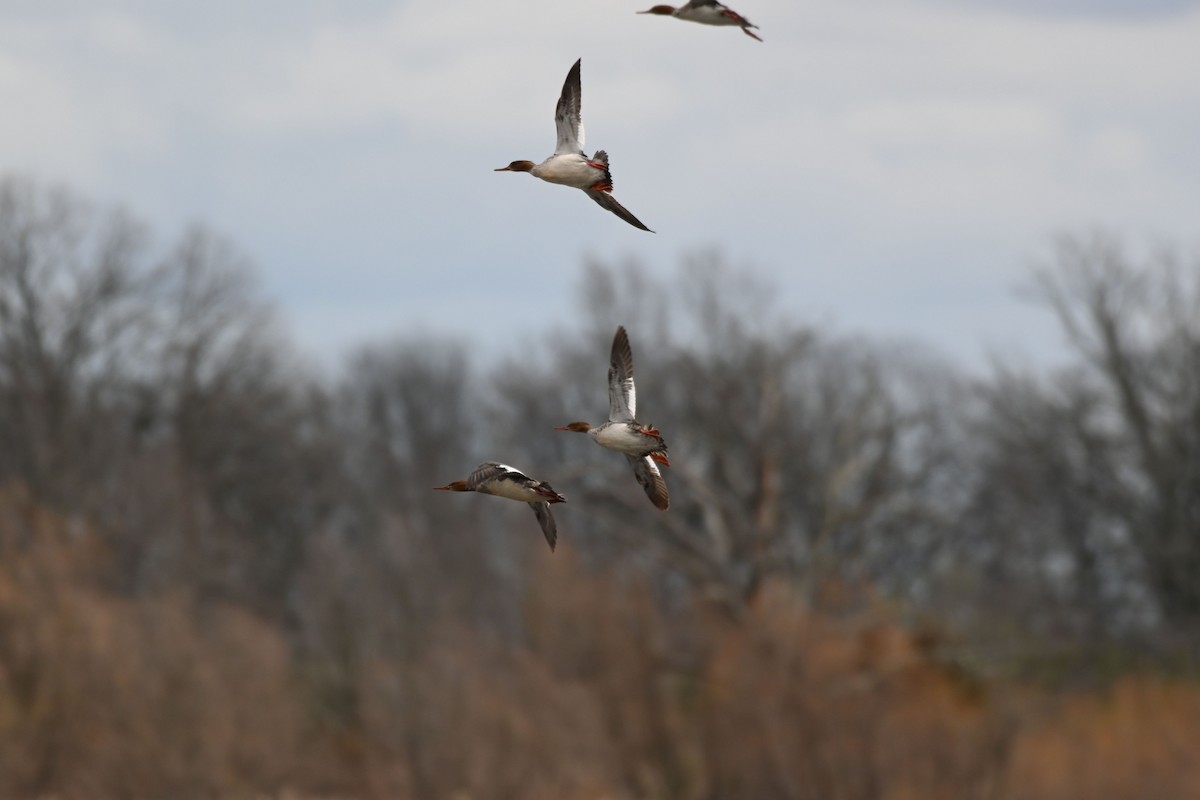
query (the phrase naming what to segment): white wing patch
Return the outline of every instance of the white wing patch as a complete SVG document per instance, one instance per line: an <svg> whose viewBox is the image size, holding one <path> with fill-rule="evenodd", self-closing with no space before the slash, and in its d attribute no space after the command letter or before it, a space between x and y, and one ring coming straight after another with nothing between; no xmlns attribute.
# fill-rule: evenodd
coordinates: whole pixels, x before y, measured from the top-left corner
<svg viewBox="0 0 1200 800"><path fill-rule="evenodd" d="M614 336L610 358L609 381L610 420L620 422L633 421L636 416L636 389L633 376L633 364L631 347L624 326L619 326Z"/></svg>
<svg viewBox="0 0 1200 800"><path fill-rule="evenodd" d="M584 143L584 129L581 117L581 97L580 70L581 60L577 60L567 75L560 97L556 106L555 119L557 137L555 155L568 154L581 154Z"/></svg>

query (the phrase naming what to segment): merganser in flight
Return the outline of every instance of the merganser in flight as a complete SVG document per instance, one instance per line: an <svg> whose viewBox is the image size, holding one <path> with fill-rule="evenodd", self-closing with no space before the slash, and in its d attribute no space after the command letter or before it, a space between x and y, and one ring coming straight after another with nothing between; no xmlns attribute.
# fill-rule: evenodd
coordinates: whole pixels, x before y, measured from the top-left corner
<svg viewBox="0 0 1200 800"><path fill-rule="evenodd" d="M669 15L685 20L709 25L724 26L739 26L745 34L761 42L761 38L749 29L758 27L736 12L716 0L691 0L686 5L676 8L669 5L656 5L646 11L636 12L642 14Z"/></svg>
<svg viewBox="0 0 1200 800"><path fill-rule="evenodd" d="M599 205L639 229L653 232L617 201L612 194L613 183L606 151L598 150L590 159L583 153L584 139L584 127L581 120L581 103L580 60L576 61L567 76L556 109L557 144L554 154L539 164L526 160L518 160L494 171L528 172L543 180L581 189Z"/></svg>
<svg viewBox="0 0 1200 800"><path fill-rule="evenodd" d="M435 488L439 490L460 492L473 491L526 502L533 510L551 550L555 549L557 534L556 524L549 508L549 504L566 502L566 498L554 490L548 483L532 479L510 466L495 461L488 461L480 464L466 480L456 480L445 486Z"/></svg>
<svg viewBox="0 0 1200 800"><path fill-rule="evenodd" d="M639 483L655 506L663 510L669 508L669 497L665 482L655 462L668 466L667 446L660 432L654 427L636 421L636 392L633 375L633 358L628 336L623 326L618 326L613 341L608 375L609 383L609 420L593 428L588 422L578 421L555 429L586 433L592 440L603 447L623 453L627 458Z"/></svg>

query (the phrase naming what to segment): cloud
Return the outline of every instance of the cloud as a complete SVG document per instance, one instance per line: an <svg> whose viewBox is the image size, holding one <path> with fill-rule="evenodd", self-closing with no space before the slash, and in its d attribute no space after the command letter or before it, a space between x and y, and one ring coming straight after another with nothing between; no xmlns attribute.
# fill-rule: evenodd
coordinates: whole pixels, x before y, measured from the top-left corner
<svg viewBox="0 0 1200 800"><path fill-rule="evenodd" d="M1005 3L875 0L855 4L742 0L735 6L761 26L763 44L729 30L643 16L611 0L533 0L518 7L491 2L324 4L301 7L278 0L221 10L131 0L110 4L5 6L0 12L0 104L19 111L0 118L0 169L32 169L172 226L200 216L252 253L304 337L321 342L335 316L337 336L351 338L356 318L379 325L381 297L396 317L471 329L457 280L485 286L498 275L531 288L505 294L505 312L533 320L569 305L570 275L582 252L633 254L663 270L684 250L710 244L779 275L785 291L840 314L844 327L879 321L857 301L863 286L906 303L885 303L897 324L956 327L976 315L998 330L1009 300L995 296L1025 268L1021 256L1061 225L1108 223L1128 230L1187 236L1200 212L1200 159L1194 145L1200 101L1200 15L1193 4L1150 3L1155 12L1132 16L1052 1L1053 14ZM589 147L610 151L618 197L660 234L628 230L577 192L490 170L515 158L544 158L554 146L553 109L566 70L580 56ZM455 280L416 280L432 269Z"/></svg>

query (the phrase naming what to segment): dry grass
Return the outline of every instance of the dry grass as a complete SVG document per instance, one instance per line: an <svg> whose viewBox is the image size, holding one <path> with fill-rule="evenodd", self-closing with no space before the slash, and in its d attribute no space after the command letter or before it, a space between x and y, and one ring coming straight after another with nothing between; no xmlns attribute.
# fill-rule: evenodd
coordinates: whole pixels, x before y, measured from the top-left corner
<svg viewBox="0 0 1200 800"><path fill-rule="evenodd" d="M1126 678L1102 694L1063 698L1040 724L1030 726L1016 742L1011 766L1013 797L1022 800L1071 800L1089 798L1124 800L1152 797L1200 797L1200 765L1195 755L1200 736L1200 690L1194 685L1143 677Z"/></svg>

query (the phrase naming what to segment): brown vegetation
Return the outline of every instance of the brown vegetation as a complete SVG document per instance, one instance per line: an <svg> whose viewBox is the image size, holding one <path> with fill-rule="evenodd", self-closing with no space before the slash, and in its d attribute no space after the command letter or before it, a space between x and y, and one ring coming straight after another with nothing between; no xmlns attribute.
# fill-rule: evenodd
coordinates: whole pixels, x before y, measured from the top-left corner
<svg viewBox="0 0 1200 800"><path fill-rule="evenodd" d="M86 525L68 523L10 488L0 499L0 750L0 793L7 797L210 797L283 784L294 770L303 717L295 696L287 646L279 631L239 609L227 606L203 608L185 591L168 591L134 599L116 597L99 583L109 554Z"/></svg>
<svg viewBox="0 0 1200 800"><path fill-rule="evenodd" d="M133 600L116 598L95 583L107 557L93 533L43 510L10 489L0 501L0 795L17 798L224 797L279 796L502 798L883 798L887 800L1188 797L1200 790L1200 769L1192 752L1200 734L1200 686L1154 677L1127 677L1101 693L1071 694L973 678L938 656L939 642L914 634L875 608L837 617L815 612L785 583L771 582L737 622L707 606L691 607L668 618L640 582L585 571L572 558L542 557L525 606L529 640L513 643L446 619L419 654L364 660L349 680L353 712L332 718L322 699L324 666L289 651L282 631L243 611L169 590Z"/></svg>

